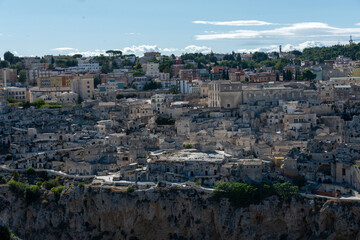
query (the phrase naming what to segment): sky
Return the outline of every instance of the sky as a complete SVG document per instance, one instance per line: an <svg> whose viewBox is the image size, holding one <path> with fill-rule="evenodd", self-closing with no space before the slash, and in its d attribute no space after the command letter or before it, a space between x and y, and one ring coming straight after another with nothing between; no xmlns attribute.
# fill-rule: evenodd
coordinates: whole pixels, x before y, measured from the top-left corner
<svg viewBox="0 0 360 240"><path fill-rule="evenodd" d="M339 43L346 44L351 34L356 42L360 42L360 0L303 0L299 1L281 0L224 0L220 1L210 0L99 0L0 0L0 57L6 51L10 51L19 56L41 56L49 54L57 55L78 53L89 56L99 55L107 50L114 49L120 50L127 54L133 53L140 56L146 51L160 51L163 55L178 54L189 52L198 52L207 53L211 51L218 53L266 51L278 50L278 46L282 44L284 52L295 49L301 50L306 47L317 46L327 46Z"/></svg>

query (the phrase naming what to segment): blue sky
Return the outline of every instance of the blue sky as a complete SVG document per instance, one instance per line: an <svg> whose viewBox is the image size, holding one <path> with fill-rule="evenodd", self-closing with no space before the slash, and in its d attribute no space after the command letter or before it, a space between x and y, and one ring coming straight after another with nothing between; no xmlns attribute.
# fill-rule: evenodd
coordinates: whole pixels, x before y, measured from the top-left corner
<svg viewBox="0 0 360 240"><path fill-rule="evenodd" d="M47 54L63 54L82 53L86 55L98 54L110 49L120 49L127 53L135 53L140 55L145 51L156 50L166 54L188 52L207 52L211 51L224 53L234 51L254 51L259 50L268 51L275 50L280 43L286 51L296 48L301 49L307 46L333 45L338 42L346 43L351 33L354 39L360 41L360 20L359 16L360 0L304 0L300 1L280 0L254 0L250 1L236 0L184 0L180 1L170 0L64 0L60 1L42 0L0 0L0 55L9 50L21 56L39 56Z"/></svg>

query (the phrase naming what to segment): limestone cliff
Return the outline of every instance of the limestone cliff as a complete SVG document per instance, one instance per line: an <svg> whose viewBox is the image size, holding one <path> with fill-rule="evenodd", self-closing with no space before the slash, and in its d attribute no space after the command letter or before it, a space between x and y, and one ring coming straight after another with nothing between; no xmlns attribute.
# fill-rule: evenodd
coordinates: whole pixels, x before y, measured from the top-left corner
<svg viewBox="0 0 360 240"><path fill-rule="evenodd" d="M356 202L336 201L293 200L289 203L279 201L277 197L270 198L257 205L251 205L245 208L235 208L225 199L219 202L213 201L210 194L193 189L163 188L136 191L128 194L124 189L98 187L72 188L66 190L58 201L51 192L46 192L38 202L27 205L23 199L12 194L5 185L0 187L0 223L9 226L17 236L23 239L37 240L42 239L60 239L64 240L75 239L225 239L342 239L359 239L360 224L360 203Z"/></svg>

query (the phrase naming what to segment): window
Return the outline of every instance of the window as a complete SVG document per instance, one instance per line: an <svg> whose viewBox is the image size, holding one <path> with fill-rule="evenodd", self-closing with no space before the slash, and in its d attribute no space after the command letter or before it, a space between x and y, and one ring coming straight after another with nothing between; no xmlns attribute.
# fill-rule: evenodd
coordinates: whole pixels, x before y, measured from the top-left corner
<svg viewBox="0 0 360 240"><path fill-rule="evenodd" d="M345 176L346 175L346 171L343 167L342 169L342 175Z"/></svg>

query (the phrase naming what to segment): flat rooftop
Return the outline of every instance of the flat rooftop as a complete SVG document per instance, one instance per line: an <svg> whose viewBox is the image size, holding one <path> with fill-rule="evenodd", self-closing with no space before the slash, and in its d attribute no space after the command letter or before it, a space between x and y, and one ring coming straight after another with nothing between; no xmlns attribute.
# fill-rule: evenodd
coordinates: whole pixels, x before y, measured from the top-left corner
<svg viewBox="0 0 360 240"><path fill-rule="evenodd" d="M164 152L152 154L152 156L157 156L153 158L156 161L168 161L179 162L196 161L215 162L222 162L226 157L230 157L232 155L227 154L223 151L206 152L202 152L195 149L185 149L177 151L165 152Z"/></svg>

